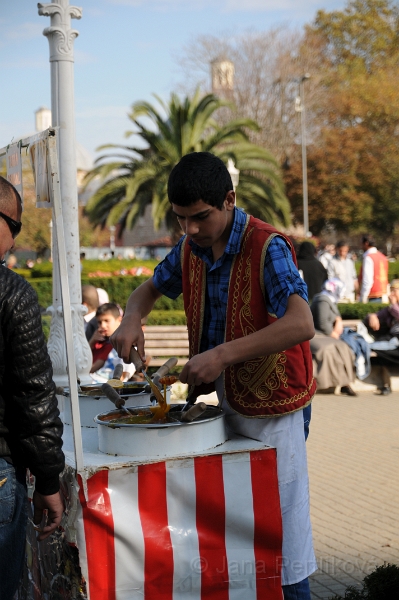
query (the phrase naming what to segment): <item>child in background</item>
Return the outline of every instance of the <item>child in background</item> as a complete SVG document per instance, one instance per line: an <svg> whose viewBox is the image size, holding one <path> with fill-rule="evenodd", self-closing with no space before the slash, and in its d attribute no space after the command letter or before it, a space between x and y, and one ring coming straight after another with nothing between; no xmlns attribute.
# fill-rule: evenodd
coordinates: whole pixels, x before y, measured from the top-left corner
<svg viewBox="0 0 399 600"><path fill-rule="evenodd" d="M109 338L119 326L122 318L121 312L118 306L114 303L106 303L99 306L96 312L96 317L98 324L98 328L94 333L89 341L93 356L93 363L90 372L94 380L98 382L105 382L112 377L113 371L117 364L123 364L123 368L122 381L127 381L131 378L135 371L134 365L124 363L118 355L109 341Z"/></svg>

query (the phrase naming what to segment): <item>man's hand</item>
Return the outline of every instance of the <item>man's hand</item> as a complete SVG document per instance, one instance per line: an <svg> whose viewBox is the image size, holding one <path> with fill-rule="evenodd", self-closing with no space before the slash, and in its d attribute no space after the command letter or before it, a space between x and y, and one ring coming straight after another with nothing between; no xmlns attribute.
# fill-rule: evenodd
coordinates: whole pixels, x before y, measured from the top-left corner
<svg viewBox="0 0 399 600"><path fill-rule="evenodd" d="M337 318L334 324L333 330L330 336L336 339L339 339L343 332L343 322L341 317L337 317Z"/></svg>
<svg viewBox="0 0 399 600"><path fill-rule="evenodd" d="M96 343L105 341L105 336L98 331L98 328L93 334L89 341L89 344L92 349Z"/></svg>
<svg viewBox="0 0 399 600"><path fill-rule="evenodd" d="M152 309L157 299L163 295L155 288L151 277L142 284L132 293L127 302L125 314L120 325L110 338L112 345L125 363L130 363L130 353L132 346L136 346L141 359L145 362L144 339L141 323L141 319L147 316Z"/></svg>
<svg viewBox="0 0 399 600"><path fill-rule="evenodd" d="M180 376L180 382L197 386L203 383L209 383L214 382L227 366L222 363L220 353L220 346L213 349L206 351L191 358L182 369Z"/></svg>
<svg viewBox="0 0 399 600"><path fill-rule="evenodd" d="M120 325L112 335L110 341L117 352L119 357L126 363L130 363L130 353L132 346L136 346L141 359L145 362L144 339L143 331L141 325L141 321L139 316L131 316L133 317L124 316Z"/></svg>
<svg viewBox="0 0 399 600"><path fill-rule="evenodd" d="M380 324L378 316L374 313L370 313L368 316L368 322L369 326L372 330L377 331L380 329Z"/></svg>
<svg viewBox="0 0 399 600"><path fill-rule="evenodd" d="M63 503L59 492L51 495L43 495L35 490L33 495L34 513L33 521L35 525L40 526L40 532L37 538L40 542L45 539L55 532L61 521L64 509Z"/></svg>

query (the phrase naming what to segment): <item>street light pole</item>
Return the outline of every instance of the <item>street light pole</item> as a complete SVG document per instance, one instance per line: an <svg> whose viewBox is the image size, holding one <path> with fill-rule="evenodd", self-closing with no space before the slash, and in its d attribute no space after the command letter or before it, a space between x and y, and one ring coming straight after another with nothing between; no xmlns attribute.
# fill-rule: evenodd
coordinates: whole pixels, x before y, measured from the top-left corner
<svg viewBox="0 0 399 600"><path fill-rule="evenodd" d="M300 112L301 128L302 163L303 194L303 216L305 237L309 237L308 203L308 193L307 170L306 132L306 115L305 108L304 85L305 81L311 77L307 72L301 78L299 82L299 102L296 103L296 111Z"/></svg>
<svg viewBox="0 0 399 600"><path fill-rule="evenodd" d="M71 19L81 19L82 8L69 5L69 0L54 0L50 3L38 3L38 11L40 16L50 17L52 23L42 31L49 41L51 73L51 103L52 125L59 128L57 135L62 205L62 214L64 226L69 286L75 357L77 374L82 384L91 382L90 370L92 363L92 352L85 336L83 315L88 311L82 304L79 247L78 203L74 106L74 62L73 45L78 33L71 25ZM56 240L56 228L54 228L52 253L53 261L53 303L47 312L52 314L48 344L48 348L53 367L54 380L58 386L69 385L62 307L61 276L58 266L58 244Z"/></svg>
<svg viewBox="0 0 399 600"><path fill-rule="evenodd" d="M239 182L239 178L240 170L235 167L234 161L230 158L229 157L227 164L227 169L231 177L234 191L235 193Z"/></svg>

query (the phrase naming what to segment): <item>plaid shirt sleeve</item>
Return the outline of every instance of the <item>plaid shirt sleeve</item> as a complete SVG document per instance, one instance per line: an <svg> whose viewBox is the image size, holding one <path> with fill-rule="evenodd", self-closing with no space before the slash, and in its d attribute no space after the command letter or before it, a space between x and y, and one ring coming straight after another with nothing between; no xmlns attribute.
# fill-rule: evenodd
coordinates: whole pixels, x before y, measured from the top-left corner
<svg viewBox="0 0 399 600"><path fill-rule="evenodd" d="M296 293L308 303L308 296L306 283L300 276L298 270L293 261L289 247L282 237L276 235L269 245L266 253L264 269L264 276L267 305L268 310L279 318L285 315L289 296Z"/></svg>
<svg viewBox="0 0 399 600"><path fill-rule="evenodd" d="M158 291L164 295L172 299L176 299L182 292L182 279L181 256L181 247L184 237L179 242L160 263L155 267L153 278L153 282Z"/></svg>

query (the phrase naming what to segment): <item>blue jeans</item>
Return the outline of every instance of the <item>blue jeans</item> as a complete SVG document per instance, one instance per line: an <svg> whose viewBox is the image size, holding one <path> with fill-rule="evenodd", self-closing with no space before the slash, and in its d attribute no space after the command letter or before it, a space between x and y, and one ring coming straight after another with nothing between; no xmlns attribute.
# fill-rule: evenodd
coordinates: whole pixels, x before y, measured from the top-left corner
<svg viewBox="0 0 399 600"><path fill-rule="evenodd" d="M310 590L308 578L307 578L295 584L282 586L284 600L311 600Z"/></svg>
<svg viewBox="0 0 399 600"><path fill-rule="evenodd" d="M305 441L307 440L309 433L309 429L311 418L311 404L308 405L308 406L303 409L304 429Z"/></svg>
<svg viewBox="0 0 399 600"><path fill-rule="evenodd" d="M27 509L26 476L24 469L16 472L15 468L0 457L0 585L0 600L12 600L19 583L24 562L27 519L28 513Z"/></svg>

